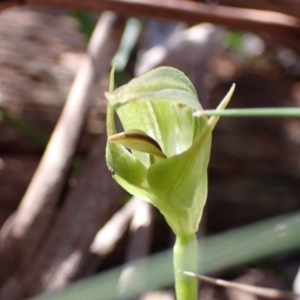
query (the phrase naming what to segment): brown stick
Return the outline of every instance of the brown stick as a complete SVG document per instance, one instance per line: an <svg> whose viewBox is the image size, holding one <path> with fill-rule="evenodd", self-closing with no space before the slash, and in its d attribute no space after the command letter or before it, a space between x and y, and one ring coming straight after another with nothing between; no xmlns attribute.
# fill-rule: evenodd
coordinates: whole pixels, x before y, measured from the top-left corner
<svg viewBox="0 0 300 300"><path fill-rule="evenodd" d="M209 22L249 31L265 31L272 35L286 37L288 30L299 38L299 30L300 26L299 19L281 13L252 9L238 8L222 6L214 6L201 3L197 3L174 0L163 1L155 0L103 0L99 1L95 0L78 1L74 0L23 0L21 4L36 6L47 6L62 9L73 9L95 11L111 10L118 13L129 16L166 19L167 20L185 21L191 23ZM10 0L0 1L0 9L15 5L16 1Z"/></svg>
<svg viewBox="0 0 300 300"><path fill-rule="evenodd" d="M96 254L103 259L110 253L114 250L118 242L122 237L127 229L130 222L134 214L137 207L141 200L135 197L133 197L124 207L114 214L108 222L100 229L95 238L90 248L91 252Z"/></svg>
<svg viewBox="0 0 300 300"><path fill-rule="evenodd" d="M300 4L298 0L279 0L275 1L257 0L246 0L242 1L238 0L223 0L222 3L224 5L247 8L252 8L261 10L274 11L280 12L286 14L300 18Z"/></svg>
<svg viewBox="0 0 300 300"><path fill-rule="evenodd" d="M140 268L137 271L136 264L135 266L136 261L148 255L150 250L151 244L153 227L152 212L152 205L149 203L139 199L139 202L134 213L134 215L130 225L130 236L126 256L126 262L130 263L125 267L120 276L119 283L120 294L126 293L127 289L138 282L142 282L145 277L147 270Z"/></svg>
<svg viewBox="0 0 300 300"><path fill-rule="evenodd" d="M258 32L264 31L276 37L280 36L282 37L286 36L288 31L299 37L299 32L300 24L299 19L281 13L251 9L238 8L222 6L217 6L184 1L168 0L164 1L154 0L90 0L83 1L68 0L23 0L22 4L36 6L47 6L62 9L72 9L96 11L111 10L120 14L131 16L154 18L158 18L168 20L185 21L191 23L209 22L234 28L251 31ZM4 2L7 8L8 0ZM16 1L11 1L13 6Z"/></svg>
<svg viewBox="0 0 300 300"><path fill-rule="evenodd" d="M226 281L221 279L217 279L202 275L201 275L186 271L182 271L183 274L191 277L195 277L205 282L227 288L231 288L239 290L248 293L258 296L271 299L290 300L299 300L300 295L298 295L288 291L283 291L275 289L269 288L259 287L241 283Z"/></svg>
<svg viewBox="0 0 300 300"><path fill-rule="evenodd" d="M115 213L110 219L98 232L93 241L89 249L91 253L88 255L83 271L79 276L81 277L92 274L101 264L110 253L117 247L119 242L122 238L124 234L127 230L130 222L134 215L137 207L141 200L135 197L133 197L129 202Z"/></svg>
<svg viewBox="0 0 300 300"><path fill-rule="evenodd" d="M84 1L67 0L19 0L25 5L29 5L39 7L47 6L60 9L73 9L100 12L104 10L110 10L122 15L139 17L188 22L190 24L198 24L202 22L207 22L228 27L228 28L255 32L259 34L264 33L272 37L277 42L285 44L296 49L300 49L299 43L300 33L300 22L298 18L285 14L277 12L254 9L230 7L228 6L210 5L188 1L176 0L168 0L164 1L156 0L91 0ZM0 10L16 4L16 0L0 0Z"/></svg>
<svg viewBox="0 0 300 300"><path fill-rule="evenodd" d="M98 25L89 44L88 53L83 62L75 80L64 108L41 162L27 191L13 219L2 228L0 239L5 241L6 245L2 251L0 259L1 263L0 277L7 278L8 270L12 268L11 263L17 264L17 259L25 261L30 261L43 238L54 215L55 210L67 177L77 145L80 136L83 128L87 112L100 78L106 74L110 64L111 59L117 49L119 41L121 37L124 26L124 19L120 25L118 17L111 13L102 14L101 20ZM111 35L117 33L116 39L111 39Z"/></svg>
<svg viewBox="0 0 300 300"><path fill-rule="evenodd" d="M122 189L115 183L106 167L105 154L106 136L102 134L99 138L78 180L78 185L67 195L64 206L56 221L51 227L51 231L36 254L23 268L20 278L20 282L25 292L26 297L35 295L42 292L49 291L53 291L64 287L77 277L82 273L82 268L86 266L86 261L89 257L89 248L99 228L103 226L120 205L121 200L124 193Z"/></svg>
<svg viewBox="0 0 300 300"><path fill-rule="evenodd" d="M150 250L152 238L153 225L152 212L152 204L149 203L143 200L139 199L139 203L136 207L130 226L130 235L129 242L126 255L126 262L132 262L147 256Z"/></svg>

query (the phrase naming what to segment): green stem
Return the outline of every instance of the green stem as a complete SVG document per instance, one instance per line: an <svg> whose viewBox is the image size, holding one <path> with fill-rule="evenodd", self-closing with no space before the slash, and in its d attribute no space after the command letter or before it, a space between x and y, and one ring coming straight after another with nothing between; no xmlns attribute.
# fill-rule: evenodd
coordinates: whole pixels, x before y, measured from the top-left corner
<svg viewBox="0 0 300 300"><path fill-rule="evenodd" d="M197 265L197 241L195 233L187 236L177 235L176 238L176 242L174 246L174 264L175 280L175 284L176 296L177 300L197 300L198 298L197 293L198 295L197 278L187 276L182 273L182 271L188 271L196 273Z"/></svg>
<svg viewBox="0 0 300 300"><path fill-rule="evenodd" d="M209 116L232 117L300 117L300 111L299 107L290 107L288 108L254 108L236 109L214 110L208 110L198 111L194 113L194 115L199 117L204 116Z"/></svg>

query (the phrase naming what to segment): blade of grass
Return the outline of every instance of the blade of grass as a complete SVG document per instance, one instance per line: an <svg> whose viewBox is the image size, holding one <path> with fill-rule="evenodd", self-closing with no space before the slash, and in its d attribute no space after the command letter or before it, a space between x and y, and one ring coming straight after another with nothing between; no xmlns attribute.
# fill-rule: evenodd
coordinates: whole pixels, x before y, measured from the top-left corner
<svg viewBox="0 0 300 300"><path fill-rule="evenodd" d="M196 111L194 114L195 117L209 116L232 117L300 117L300 108L296 107L290 107L288 108L256 108L234 109L226 109L221 111L217 110L208 110Z"/></svg>
<svg viewBox="0 0 300 300"><path fill-rule="evenodd" d="M290 300L294 300L299 299L300 296L291 292L287 291L283 291L276 289L262 287L252 286L252 285L235 282L232 282L220 279L216 279L214 278L196 274L191 272L188 272L184 271L183 274L190 277L198 278L198 279L211 284L224 287L227 288L233 288L237 290L245 292L253 295L271 299Z"/></svg>
<svg viewBox="0 0 300 300"><path fill-rule="evenodd" d="M70 14L78 21L80 32L84 34L87 39L89 40L92 34L97 22L97 18L95 18L89 13L88 13L81 11L74 11Z"/></svg>
<svg viewBox="0 0 300 300"><path fill-rule="evenodd" d="M213 236L201 240L201 244L199 256L198 273L204 274L214 272L231 268L273 255L281 253L294 251L300 248L300 237L299 233L300 223L300 212L290 214L278 217L265 221L260 222ZM31 299L38 300L79 300L83 299L87 300L110 299L120 299L117 294L117 285L118 279L123 267L119 267L88 279L80 281L68 287L64 290L53 294L43 295ZM170 250L154 255L147 259L135 264L134 268L141 268L147 270L145 278L140 277L136 278L136 284L128 289L125 299L132 297L144 291L152 289L164 287L173 283L172 257L172 251Z"/></svg>
<svg viewBox="0 0 300 300"><path fill-rule="evenodd" d="M135 46L140 35L142 28L142 23L139 19L135 18L129 18L127 21L126 25L120 44L119 48L117 52L112 60L112 64L116 64L116 72L120 72L124 71L125 67L126 67L133 49Z"/></svg>
<svg viewBox="0 0 300 300"><path fill-rule="evenodd" d="M0 106L0 113L2 120L6 122L7 124L21 132L24 135L43 148L47 145L48 139L48 138L45 134L38 130L34 127L28 124L28 123L16 118L9 113L6 109Z"/></svg>

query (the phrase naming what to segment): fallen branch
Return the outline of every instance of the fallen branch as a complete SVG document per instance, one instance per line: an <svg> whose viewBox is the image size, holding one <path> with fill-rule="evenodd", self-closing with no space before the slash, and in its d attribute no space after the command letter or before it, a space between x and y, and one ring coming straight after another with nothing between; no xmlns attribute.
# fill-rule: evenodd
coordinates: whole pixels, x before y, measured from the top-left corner
<svg viewBox="0 0 300 300"><path fill-rule="evenodd" d="M97 232L109 219L114 212L120 207L122 198L124 191L116 185L106 167L105 154L106 136L102 134L99 138L86 162L84 169L81 173L76 187L72 189L65 199L64 205L56 220L52 226L50 232L35 256L22 270L19 278L25 292L26 296L32 296L44 292L49 292L63 288L71 282L79 277L83 270L90 255L89 250L91 244Z"/></svg>
<svg viewBox="0 0 300 300"><path fill-rule="evenodd" d="M128 227L128 225L134 214L136 206L137 206L140 200L134 197L124 206L124 207L114 214L108 222L100 229L95 238L90 248L91 252L96 254L100 257L103 258L113 251L117 243L121 239Z"/></svg>
<svg viewBox="0 0 300 300"><path fill-rule="evenodd" d="M291 292L287 291L283 291L275 289L259 287L241 283L226 281L227 280L217 279L213 278L202 275L201 275L186 271L182 271L183 274L191 277L195 277L205 282L219 286L221 286L227 288L232 288L258 296L271 299L292 300L299 300L300 296Z"/></svg>
<svg viewBox="0 0 300 300"><path fill-rule="evenodd" d="M166 1L152 0L103 0L99 1L95 0L78 1L74 0L22 0L19 4L41 7L47 6L52 8L78 10L97 11L110 10L123 15L150 18L157 18L167 20L183 21L194 24L204 22L210 22L215 24L248 31L261 32L263 31L277 38L280 37L284 39L291 38L291 36L295 36L299 38L300 23L299 19L288 15L276 12L251 9L230 7L217 5L211 5L186 1L182 1L170 0ZM0 8L9 6L7 4L15 5L16 1L0 1Z"/></svg>
<svg viewBox="0 0 300 300"><path fill-rule="evenodd" d="M153 225L152 220L152 209L151 204L140 199L135 211L130 225L130 233L129 241L127 249L126 258L127 265L122 272L119 279L119 291L121 295L126 295L131 286L137 284L141 284L146 277L145 275L147 271L146 269L142 267L137 268L136 263L138 260L144 258L149 254L151 245Z"/></svg>
<svg viewBox="0 0 300 300"><path fill-rule="evenodd" d="M110 219L97 233L90 247L90 253L87 258L85 265L82 269L82 272L77 277L83 277L92 274L101 264L110 253L114 251L120 241L128 228L130 222L134 214L136 207L140 200L134 197L130 201L114 214Z"/></svg>
<svg viewBox="0 0 300 300"><path fill-rule="evenodd" d="M5 279L12 273L15 267L25 269L33 263L37 250L42 243L56 212L56 208L73 162L73 157L85 122L86 116L98 84L100 78L106 74L112 57L116 51L125 25L125 20L118 18L115 14L107 12L102 15L88 47L88 53L83 61L75 80L64 108L38 168L19 207L14 216L5 224L0 233L1 246L0 257L1 263L0 278Z"/></svg>

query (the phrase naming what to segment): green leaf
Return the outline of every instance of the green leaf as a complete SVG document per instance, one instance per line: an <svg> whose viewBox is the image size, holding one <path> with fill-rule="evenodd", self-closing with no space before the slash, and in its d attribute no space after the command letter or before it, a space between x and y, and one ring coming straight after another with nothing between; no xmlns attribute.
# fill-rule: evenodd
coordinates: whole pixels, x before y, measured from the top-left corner
<svg viewBox="0 0 300 300"><path fill-rule="evenodd" d="M142 28L142 23L139 19L135 18L129 18L126 23L126 24L120 44L117 52L113 58L112 61L116 64L116 68L117 72L123 72L129 60L131 54L136 44L141 32Z"/></svg>
<svg viewBox="0 0 300 300"><path fill-rule="evenodd" d="M282 253L291 253L300 248L300 238L299 234L300 222L300 211L266 220L208 237L202 239L199 243L199 248L198 273L203 274L209 274L222 271ZM121 299L117 292L119 277L126 265L119 267L77 282L72 284L65 289L52 294L45 294L34 298L34 300L98 300L100 294L103 299ZM172 251L171 249L145 259L138 264L134 264L135 271L137 275L137 283L128 287L126 299L134 297L146 291L159 289L171 285L174 281L174 276L172 268ZM146 268L147 272L143 272Z"/></svg>
<svg viewBox="0 0 300 300"><path fill-rule="evenodd" d="M168 223L176 234L190 234L197 231L198 227L206 200L207 194L207 169L210 155L211 143L211 133L219 118L214 116L208 120L202 119L202 124L199 123L197 127L201 129L200 133L196 137L194 142L188 150L180 154L169 158L150 167L147 176L148 183L150 187L160 200L156 205L164 215ZM234 85L221 102L217 109L220 110L224 109L228 103L234 91Z"/></svg>
<svg viewBox="0 0 300 300"><path fill-rule="evenodd" d="M211 137L207 135L200 148L196 149L193 147L180 155L177 155L161 162L155 164L149 168L147 180L150 187L160 200L158 207L164 215L172 229L177 234L190 234L197 231L203 208L205 204L207 193L207 167L209 159L211 143ZM175 210L178 216L175 219L173 212ZM167 202L169 205L165 208Z"/></svg>

